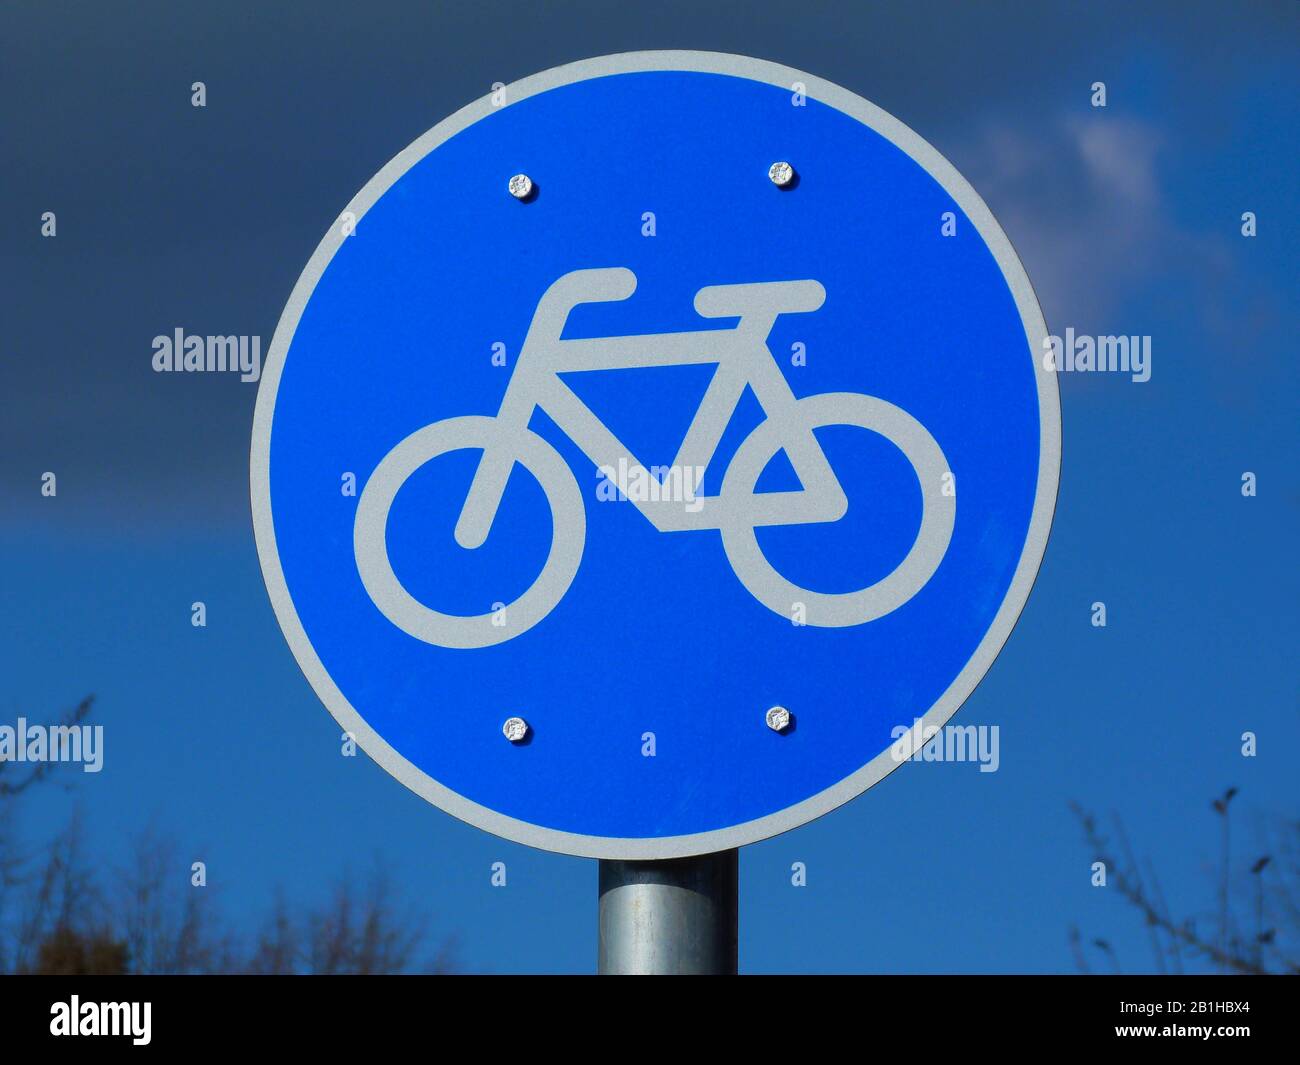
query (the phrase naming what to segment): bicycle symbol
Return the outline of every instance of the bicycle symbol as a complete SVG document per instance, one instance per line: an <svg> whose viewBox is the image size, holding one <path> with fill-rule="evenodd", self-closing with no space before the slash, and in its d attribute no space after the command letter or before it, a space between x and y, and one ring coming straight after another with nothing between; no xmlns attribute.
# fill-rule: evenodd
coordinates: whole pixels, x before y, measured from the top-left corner
<svg viewBox="0 0 1300 1065"><path fill-rule="evenodd" d="M451 417L416 430L390 450L370 475L357 505L353 547L363 587L386 618L414 638L447 648L481 648L515 638L543 620L565 595L579 568L586 535L586 511L577 480L556 449L527 426L538 407L599 467L643 466L558 375L572 371L717 363L717 368L680 447L674 468L706 468L747 385L767 416L738 447L723 476L718 495L693 506L669 498L633 499L636 508L662 533L719 529L726 558L743 586L764 606L788 619L802 603L805 624L826 627L855 626L880 618L906 603L929 581L947 550L955 520L955 497L941 491L948 464L935 438L905 410L873 396L839 391L796 399L766 341L780 314L816 311L823 303L826 291L816 279L707 286L696 293L693 307L703 318L739 318L734 327L686 332L560 340L571 309L581 304L627 300L636 289L636 276L627 268L574 270L555 281L540 299L497 415ZM438 612L413 598L396 578L387 553L386 532L390 507L408 476L435 457L463 448L483 451L455 528L455 539L463 548L479 548L487 538L513 466L518 462L540 483L552 516L552 540L542 571L530 587L508 607L509 626L493 625L493 613L463 617ZM834 522L846 514L848 500L813 430L833 425L856 426L884 436L908 458L920 484L923 503L920 528L909 552L891 573L867 587L846 593L820 593L799 587L780 575L762 554L755 531L758 527ZM756 493L755 484L770 460L783 448L800 481L800 490Z"/></svg>

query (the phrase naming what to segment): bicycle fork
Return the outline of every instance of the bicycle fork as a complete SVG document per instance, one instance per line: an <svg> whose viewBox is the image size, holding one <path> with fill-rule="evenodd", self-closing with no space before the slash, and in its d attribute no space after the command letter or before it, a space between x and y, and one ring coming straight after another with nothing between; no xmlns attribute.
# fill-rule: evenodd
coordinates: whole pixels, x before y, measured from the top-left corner
<svg viewBox="0 0 1300 1065"><path fill-rule="evenodd" d="M502 442L497 447L485 447L455 528L454 535L459 546L468 549L478 548L485 542L502 499L515 459L507 441L511 432L530 432L527 427L532 411L532 405L523 411L523 417L508 417L510 394L508 389L501 411L494 420Z"/></svg>

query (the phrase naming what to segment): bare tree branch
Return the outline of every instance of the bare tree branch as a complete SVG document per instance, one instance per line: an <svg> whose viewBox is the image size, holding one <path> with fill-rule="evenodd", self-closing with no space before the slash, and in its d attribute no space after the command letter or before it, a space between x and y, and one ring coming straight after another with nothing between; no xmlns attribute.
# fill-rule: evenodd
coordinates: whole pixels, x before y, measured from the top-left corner
<svg viewBox="0 0 1300 1065"><path fill-rule="evenodd" d="M1295 887L1300 880L1300 865L1295 840L1300 837L1300 823L1286 822L1280 851L1289 856L1289 870L1268 882L1273 866L1271 856L1258 860L1239 875L1251 877L1253 921L1243 920L1231 892L1235 881L1229 873L1230 861L1229 805L1238 792L1232 787L1210 805L1222 820L1220 869L1216 885L1217 920L1213 939L1200 934L1193 919L1175 920L1161 891L1153 866L1148 862L1149 890L1119 816L1112 818L1125 860L1121 864L1108 857L1109 839L1100 831L1095 816L1074 802L1069 805L1082 827L1089 848L1105 862L1119 894L1139 912L1149 931L1156 964L1163 972L1166 952L1174 959L1176 972L1183 971L1183 950L1202 958L1226 973L1262 974L1274 971L1265 962L1266 954L1278 958L1284 971L1300 971L1288 950L1300 934ZM1081 971L1088 971L1077 931L1071 932L1076 962ZM1269 925L1267 900L1276 900L1274 917L1284 919L1285 944L1276 924ZM1118 967L1115 951L1106 940L1097 939L1093 944ZM1257 931L1249 943L1239 930L1253 923ZM1167 946L1160 940L1161 933L1169 941Z"/></svg>
<svg viewBox="0 0 1300 1065"><path fill-rule="evenodd" d="M0 971L81 974L122 972L175 974L209 972L304 973L398 973L418 968L433 972L451 971L454 944L447 940L422 964L414 961L426 939L426 922L397 907L390 879L377 868L361 890L345 875L324 908L296 910L279 895L270 915L247 949L227 928L210 889L191 886L189 866L172 843L147 830L137 840L126 868L101 877L85 852L81 818L77 816L47 847L23 854L16 830L18 798L48 778L51 763L43 762L19 776L9 762L0 762ZM64 726L82 725L94 701L89 696L63 717Z"/></svg>

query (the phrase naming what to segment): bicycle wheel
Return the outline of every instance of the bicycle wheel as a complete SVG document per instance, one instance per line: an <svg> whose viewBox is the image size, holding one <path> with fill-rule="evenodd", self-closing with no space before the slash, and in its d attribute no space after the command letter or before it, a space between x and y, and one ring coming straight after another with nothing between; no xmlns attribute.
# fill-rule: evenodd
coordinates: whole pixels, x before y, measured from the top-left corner
<svg viewBox="0 0 1300 1065"><path fill-rule="evenodd" d="M949 470L945 456L932 435L906 411L879 398L855 393L828 393L797 400L795 417L779 423L769 419L758 425L740 445L724 476L720 494L725 501L720 529L725 553L738 579L760 603L786 618L793 618L802 607L805 623L822 627L850 627L880 618L906 603L929 581L945 555L955 523L956 497L943 494L944 476ZM757 479L792 430L801 432L832 425L856 426L880 434L902 451L913 467L922 490L923 510L918 536L903 561L885 578L860 590L844 593L818 593L795 585L776 571L759 548L754 525L743 519L749 509L742 503L753 496Z"/></svg>
<svg viewBox="0 0 1300 1065"><path fill-rule="evenodd" d="M384 457L369 478L359 500L354 525L354 549L359 575L372 601L389 621L416 639L439 646L466 649L485 647L517 637L544 619L566 593L580 565L585 539L585 510L577 481L556 449L528 428L505 431L495 417L464 416L433 423L406 437ZM386 532L390 508L400 488L414 471L437 456L457 450L503 448L538 481L547 499L552 519L552 542L541 572L532 585L503 611L473 616L450 615L434 610L412 597L397 579L388 556Z"/></svg>

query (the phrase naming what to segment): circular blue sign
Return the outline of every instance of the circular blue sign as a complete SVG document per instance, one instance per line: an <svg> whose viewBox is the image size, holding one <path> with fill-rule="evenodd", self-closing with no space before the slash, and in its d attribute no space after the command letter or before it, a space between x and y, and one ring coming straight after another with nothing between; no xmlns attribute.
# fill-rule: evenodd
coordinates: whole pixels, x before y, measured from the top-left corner
<svg viewBox="0 0 1300 1065"><path fill-rule="evenodd" d="M900 730L943 725L979 681L1009 635L1035 578L1050 526L1059 469L1059 406L1055 377L1039 363L1047 330L1022 266L985 204L944 158L899 122L844 89L768 62L708 53L659 51L586 60L501 88L438 125L378 172L321 242L290 298L269 351L255 413L251 463L254 524L266 585L293 652L325 705L371 756L413 790L467 822L532 846L605 858L665 858L737 847L807 822L860 793L898 765Z"/></svg>

